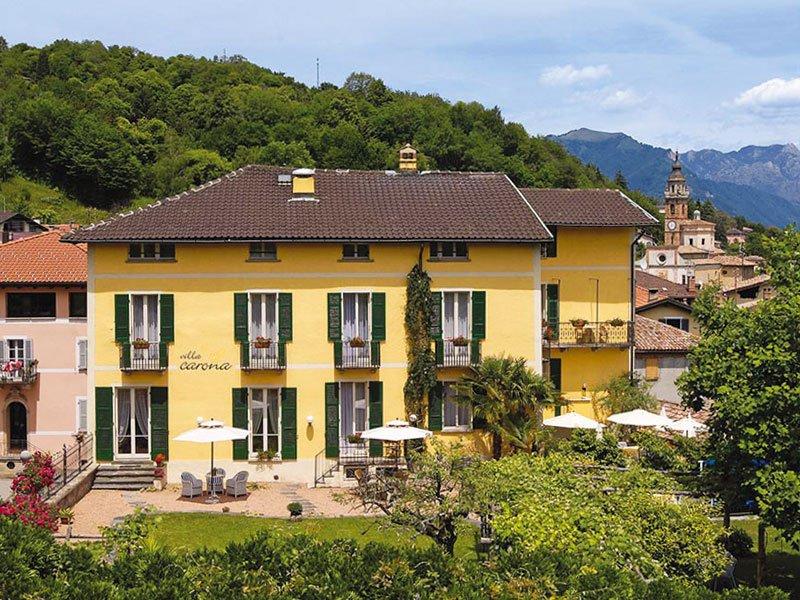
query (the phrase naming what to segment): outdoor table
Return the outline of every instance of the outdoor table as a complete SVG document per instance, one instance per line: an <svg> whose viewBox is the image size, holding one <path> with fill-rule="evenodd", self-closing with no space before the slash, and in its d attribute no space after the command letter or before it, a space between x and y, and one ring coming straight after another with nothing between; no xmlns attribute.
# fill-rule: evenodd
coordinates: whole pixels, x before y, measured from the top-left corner
<svg viewBox="0 0 800 600"><path fill-rule="evenodd" d="M218 490L221 492L224 484L224 475L220 474L215 475L207 474L206 477L207 490L209 494L211 494Z"/></svg>

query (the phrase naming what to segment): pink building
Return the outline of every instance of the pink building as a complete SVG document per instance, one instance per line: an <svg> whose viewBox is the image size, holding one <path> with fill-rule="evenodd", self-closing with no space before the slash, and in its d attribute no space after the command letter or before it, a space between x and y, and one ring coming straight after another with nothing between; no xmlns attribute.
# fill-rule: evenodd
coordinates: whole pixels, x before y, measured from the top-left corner
<svg viewBox="0 0 800 600"><path fill-rule="evenodd" d="M63 230L56 229L0 245L0 457L16 457L23 449L54 451L74 441L76 433L87 428L86 400L87 388L86 366L88 354L86 314L87 253L85 247L59 243Z"/></svg>

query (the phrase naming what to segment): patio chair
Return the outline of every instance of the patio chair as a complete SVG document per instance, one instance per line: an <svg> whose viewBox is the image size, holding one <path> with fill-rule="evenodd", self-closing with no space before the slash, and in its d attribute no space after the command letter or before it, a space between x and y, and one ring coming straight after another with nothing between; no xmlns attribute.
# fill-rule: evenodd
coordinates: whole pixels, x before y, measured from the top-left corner
<svg viewBox="0 0 800 600"><path fill-rule="evenodd" d="M246 487L248 476L248 471L240 471L233 477L227 480L225 493L228 495L232 495L236 498L240 495L247 495Z"/></svg>
<svg viewBox="0 0 800 600"><path fill-rule="evenodd" d="M197 495L202 495L203 489L202 481L198 478L188 472L183 472L181 475L182 489L181 496L192 498Z"/></svg>
<svg viewBox="0 0 800 600"><path fill-rule="evenodd" d="M215 467L216 479L212 479L210 470L206 476L207 486L209 494L213 492L220 494L223 493L223 489L226 473L223 468Z"/></svg>

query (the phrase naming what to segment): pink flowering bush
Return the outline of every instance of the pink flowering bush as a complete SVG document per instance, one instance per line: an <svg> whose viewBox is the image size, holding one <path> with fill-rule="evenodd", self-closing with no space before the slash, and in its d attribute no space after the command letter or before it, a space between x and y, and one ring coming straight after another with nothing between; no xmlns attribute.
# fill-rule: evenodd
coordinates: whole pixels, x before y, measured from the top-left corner
<svg viewBox="0 0 800 600"><path fill-rule="evenodd" d="M56 509L45 502L40 496L40 492L54 483L55 473L50 455L36 452L31 460L27 463L22 471L12 481L12 490L14 494L10 500L0 504L0 515L16 519L23 523L52 531L58 531L58 518Z"/></svg>

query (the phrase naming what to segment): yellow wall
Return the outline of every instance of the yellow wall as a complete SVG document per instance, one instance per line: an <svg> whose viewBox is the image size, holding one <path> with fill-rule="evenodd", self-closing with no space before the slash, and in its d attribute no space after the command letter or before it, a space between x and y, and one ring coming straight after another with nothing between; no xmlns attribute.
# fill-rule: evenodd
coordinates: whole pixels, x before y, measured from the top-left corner
<svg viewBox="0 0 800 600"><path fill-rule="evenodd" d="M699 325L696 320L692 315L690 308L682 309L670 304L664 304L636 312L639 314L650 319L657 320L668 317L689 318L689 332L698 335L700 334Z"/></svg>
<svg viewBox="0 0 800 600"><path fill-rule="evenodd" d="M558 226L557 231L558 248L556 257L542 259L542 284L559 284L559 317L561 322L568 322L572 319L581 318L593 322L619 318L630 321L631 294L630 267L630 246L635 234L634 227L570 227ZM630 349L602 348L572 348L565 350L550 349L550 356L561 359L562 371L562 395L571 402L567 410L573 410L594 417L590 393L611 377L625 373L629 370ZM583 384L588 385L588 394L582 392ZM594 279L599 279L599 286Z"/></svg>
<svg viewBox="0 0 800 600"><path fill-rule="evenodd" d="M418 244L371 244L371 262L341 262L341 244L278 244L278 262L247 262L248 244L178 244L175 263L128 263L126 245L91 245L89 296L91 351L90 387L129 385L169 387L169 438L195 426L197 416L232 421L231 388L254 386L297 387L298 439L298 463L305 463L302 477L292 472L290 462L270 468L284 478L308 481L308 469L315 455L324 448L324 382L383 380L384 421L405 417L402 389L406 379L406 349L404 328L405 276L418 259ZM503 353L527 358L532 367L541 370L539 246L530 244L470 245L468 262L424 262L436 289L486 290L486 338L482 346L483 355ZM166 372L124 373L119 370L119 348L114 340L114 293L158 292L175 294L175 342L169 346L169 368ZM245 372L239 369L239 348L233 337L233 293L253 290L283 291L293 293L293 341L287 343L287 369L282 372ZM334 370L332 345L327 338L327 292L362 291L386 292L387 335L381 349L380 370ZM207 446L170 441L170 480L176 480L181 468L194 468L209 456ZM182 355L192 351L202 356L201 361L232 364L230 371L181 371ZM217 446L217 457L224 464L232 458L230 443ZM441 379L456 379L459 373L441 373ZM306 426L307 415L313 417L313 425Z"/></svg>

